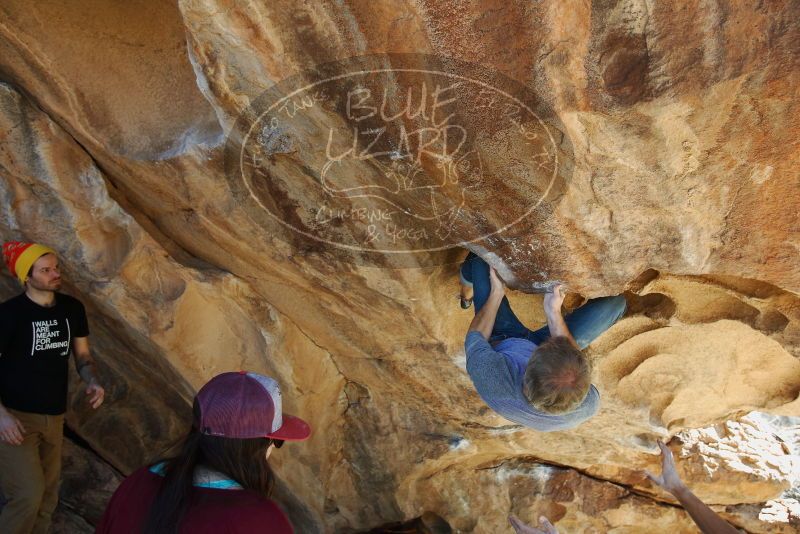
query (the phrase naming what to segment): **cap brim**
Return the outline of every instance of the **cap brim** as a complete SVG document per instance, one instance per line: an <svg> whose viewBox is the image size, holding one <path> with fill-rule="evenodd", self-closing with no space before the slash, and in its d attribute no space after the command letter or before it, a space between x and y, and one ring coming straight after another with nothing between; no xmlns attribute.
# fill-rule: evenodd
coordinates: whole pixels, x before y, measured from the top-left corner
<svg viewBox="0 0 800 534"><path fill-rule="evenodd" d="M298 417L286 414L282 414L282 418L283 424L278 430L264 437L289 441L302 441L308 439L311 433L311 428L306 422Z"/></svg>

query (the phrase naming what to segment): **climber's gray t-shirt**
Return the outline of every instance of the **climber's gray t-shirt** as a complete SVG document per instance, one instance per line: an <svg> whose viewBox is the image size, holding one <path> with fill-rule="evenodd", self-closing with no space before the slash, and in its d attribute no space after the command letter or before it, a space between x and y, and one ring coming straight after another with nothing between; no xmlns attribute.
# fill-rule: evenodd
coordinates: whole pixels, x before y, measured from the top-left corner
<svg viewBox="0 0 800 534"><path fill-rule="evenodd" d="M542 431L555 431L573 428L594 415L599 407L599 393L593 384L582 404L573 412L556 415L538 411L532 407L522 393L524 373L529 359L536 347L531 341L518 338L509 338L502 341L493 348L479 331L469 331L465 339L466 368L478 393L491 409L511 421Z"/></svg>

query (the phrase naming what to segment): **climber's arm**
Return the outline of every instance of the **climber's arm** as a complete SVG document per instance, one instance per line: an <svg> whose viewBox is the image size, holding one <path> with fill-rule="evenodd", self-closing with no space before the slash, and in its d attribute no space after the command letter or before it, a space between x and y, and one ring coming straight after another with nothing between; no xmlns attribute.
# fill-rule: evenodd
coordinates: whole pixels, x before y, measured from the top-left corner
<svg viewBox="0 0 800 534"><path fill-rule="evenodd" d="M552 291L546 294L544 298L543 305L549 330L551 337L557 337L562 336L567 338L576 348L578 347L562 315L561 310L565 295L563 285L559 284L554 287Z"/></svg>
<svg viewBox="0 0 800 534"><path fill-rule="evenodd" d="M701 531L705 534L739 534L739 531L724 520L715 512L711 508L706 505L685 486L672 492L671 492L689 514Z"/></svg>
<svg viewBox="0 0 800 534"><path fill-rule="evenodd" d="M740 532L724 520L692 493L679 477L671 450L659 439L658 445L662 453L662 474L657 476L645 471L646 477L674 496L681 504L704 534L736 534Z"/></svg>
<svg viewBox="0 0 800 534"><path fill-rule="evenodd" d="M497 314L501 303L504 297L504 285L498 276L494 268L490 268L490 274L491 288L489 296L486 302L476 314L469 327L468 332L477 331L481 333L484 338L488 340L494 327Z"/></svg>

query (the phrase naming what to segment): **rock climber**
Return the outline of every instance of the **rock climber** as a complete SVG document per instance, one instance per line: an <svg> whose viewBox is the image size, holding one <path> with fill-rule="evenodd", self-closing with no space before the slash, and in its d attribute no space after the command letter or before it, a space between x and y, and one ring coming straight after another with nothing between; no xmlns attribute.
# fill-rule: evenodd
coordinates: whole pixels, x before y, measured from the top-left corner
<svg viewBox="0 0 800 534"><path fill-rule="evenodd" d="M0 532L12 534L47 533L58 499L64 417L67 402L69 353L73 354L78 373L86 385L85 393L91 406L96 409L103 403L104 389L100 386L88 341L89 329L84 307L77 299L58 292L61 282L58 258L53 250L40 244L15 242L6 242L2 249L8 267L24 288L24 292L0 304L0 487L7 501L0 514Z"/></svg>
<svg viewBox="0 0 800 534"><path fill-rule="evenodd" d="M505 286L494 269L471 251L460 267L462 307L468 307L474 300L475 316L469 327L465 342L467 370L478 393L488 406L507 419L540 431L569 430L594 415L599 408L599 393L591 383L591 365L582 350L617 321L625 313L626 301L622 295L592 299L565 317L560 313L564 297L564 287L559 285L545 295L543 305L548 324L533 332L521 323L512 310L505 294Z"/></svg>

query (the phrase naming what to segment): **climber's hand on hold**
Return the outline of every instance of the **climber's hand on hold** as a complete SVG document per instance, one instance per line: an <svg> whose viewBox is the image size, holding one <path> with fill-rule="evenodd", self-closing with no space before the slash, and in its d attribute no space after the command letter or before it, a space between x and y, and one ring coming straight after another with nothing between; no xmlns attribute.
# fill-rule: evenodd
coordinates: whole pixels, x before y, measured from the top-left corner
<svg viewBox="0 0 800 534"><path fill-rule="evenodd" d="M505 283L501 280L494 267L490 267L490 274L489 272L491 288L491 293L497 295L504 295L505 291Z"/></svg>
<svg viewBox="0 0 800 534"><path fill-rule="evenodd" d="M565 296L564 285L559 283L553 287L551 291L545 294L544 300L543 302L544 310L548 316L552 314L555 315L560 315L562 306Z"/></svg>
<svg viewBox="0 0 800 534"><path fill-rule="evenodd" d="M512 514L513 515L509 515L508 519L516 534L558 534L557 529L548 521L546 517L542 516L539 517L540 524L539 528L530 526L521 521L519 518Z"/></svg>
<svg viewBox="0 0 800 534"><path fill-rule="evenodd" d="M551 337L566 337L573 346L580 348L573 337L562 315L561 310L565 295L565 289L564 285L559 283L553 287L551 292L545 294L543 305L549 330Z"/></svg>
<svg viewBox="0 0 800 534"><path fill-rule="evenodd" d="M497 274L494 268L490 268L489 276L490 278L491 288L489 296L487 300L480 310L476 310L476 314L471 323L468 331L479 331L483 337L488 340L491 335L499 308L504 298L504 294L505 286Z"/></svg>

